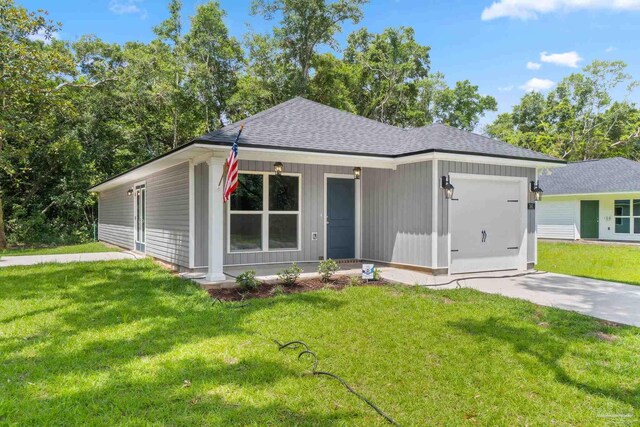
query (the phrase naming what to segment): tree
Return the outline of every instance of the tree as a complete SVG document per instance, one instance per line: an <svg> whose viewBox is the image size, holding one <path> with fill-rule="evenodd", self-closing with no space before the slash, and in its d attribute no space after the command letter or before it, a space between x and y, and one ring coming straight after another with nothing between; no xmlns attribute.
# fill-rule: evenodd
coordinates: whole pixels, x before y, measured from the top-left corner
<svg viewBox="0 0 640 427"><path fill-rule="evenodd" d="M380 34L371 33L365 29L361 29L349 35L344 57L345 62L357 67L357 92L353 94L353 99L359 114L385 123L403 126L412 125L418 107L416 102L420 84L428 75L430 64L429 47L420 45L415 41L413 29L402 27L398 29L390 28L386 29Z"/></svg>
<svg viewBox="0 0 640 427"><path fill-rule="evenodd" d="M160 40L168 44L171 54L171 61L169 67L169 74L172 80L170 84L171 89L171 93L170 97L172 102L173 116L172 122L173 132L173 148L178 147L178 134L179 118L182 101L181 91L184 75L184 61L182 47L183 44L181 20L181 14L182 2L179 0L170 0L169 7L170 17L153 29Z"/></svg>
<svg viewBox="0 0 640 427"><path fill-rule="evenodd" d="M307 93L312 61L318 47L324 44L336 49L338 46L334 35L341 31L342 24L349 21L357 24L363 16L362 7L369 0L338 0L334 1L322 0L253 0L251 12L272 20L279 13L281 17L280 25L274 29L274 36L285 55L285 59L296 65L296 72L292 77L296 95L302 95Z"/></svg>
<svg viewBox="0 0 640 427"><path fill-rule="evenodd" d="M500 138L513 144L545 152L569 160L588 160L622 154L631 157L637 156L640 139L640 121L637 107L626 100L614 102L612 93L623 86L628 96L638 85L625 71L627 65L620 61L602 61L596 60L584 68L581 73L575 73L565 78L545 97L538 93L526 94L511 112L499 116L486 130L489 135Z"/></svg>
<svg viewBox="0 0 640 427"><path fill-rule="evenodd" d="M22 168L30 166L26 160L40 141L34 140L34 136L41 133L51 111L65 103L62 93L65 85L63 80L57 76L74 74L72 58L60 42L52 42L52 38L59 26L46 19L45 13L34 13L15 5L12 0L0 0L0 77L0 166L0 249L7 246L3 199L9 183L16 185L22 177ZM34 41L29 38L38 35L48 42Z"/></svg>
<svg viewBox="0 0 640 427"><path fill-rule="evenodd" d="M235 38L229 36L228 31L223 21L224 13L217 2L212 1L197 7L196 15L191 19L191 28L184 41L185 51L187 60L190 65L187 71L187 87L200 105L202 121L200 133L206 132L223 125L229 114L227 103L236 90L238 75L243 59L243 51Z"/></svg>

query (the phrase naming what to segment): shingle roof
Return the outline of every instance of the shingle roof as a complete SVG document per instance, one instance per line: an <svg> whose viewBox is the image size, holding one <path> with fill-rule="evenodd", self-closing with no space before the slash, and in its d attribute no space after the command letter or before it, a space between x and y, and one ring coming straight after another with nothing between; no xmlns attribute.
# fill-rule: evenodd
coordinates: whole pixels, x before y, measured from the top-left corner
<svg viewBox="0 0 640 427"><path fill-rule="evenodd" d="M199 137L194 141L230 145L234 140L241 124L245 125L240 141L244 145L267 148L391 157L398 157L427 152L447 152L554 162L563 162L553 157L530 150L442 124L438 124L412 129L405 129L385 124L298 97L290 100L250 117Z"/></svg>
<svg viewBox="0 0 640 427"><path fill-rule="evenodd" d="M580 194L619 192L631 192L640 191L640 162L634 161L619 157L607 159L570 163L566 167L554 169L550 175L541 175L539 179L541 187L545 195Z"/></svg>

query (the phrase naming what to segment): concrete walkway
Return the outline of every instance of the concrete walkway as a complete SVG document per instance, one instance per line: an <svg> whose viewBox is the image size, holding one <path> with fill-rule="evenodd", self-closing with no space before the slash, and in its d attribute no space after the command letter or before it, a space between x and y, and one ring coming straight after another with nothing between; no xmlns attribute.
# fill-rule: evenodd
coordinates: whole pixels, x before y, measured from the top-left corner
<svg viewBox="0 0 640 427"><path fill-rule="evenodd" d="M593 279L551 273L533 274L522 276L515 272L489 273L482 273L470 275L434 276L412 271L389 268L382 268L382 277L388 280L409 284L426 286L445 283L459 278L460 286L485 292L523 299L541 305L573 311L606 320L629 325L640 326L640 286L629 285ZM457 286L455 282L441 287L433 287L433 289L451 289ZM493 276L511 276L502 278L489 278ZM469 277L487 277L481 279Z"/></svg>
<svg viewBox="0 0 640 427"><path fill-rule="evenodd" d="M72 254L50 255L7 256L0 256L0 268L4 267L36 265L46 263L59 263L86 262L105 261L129 259L140 259L145 257L142 255L127 251L123 252L108 252L88 253Z"/></svg>

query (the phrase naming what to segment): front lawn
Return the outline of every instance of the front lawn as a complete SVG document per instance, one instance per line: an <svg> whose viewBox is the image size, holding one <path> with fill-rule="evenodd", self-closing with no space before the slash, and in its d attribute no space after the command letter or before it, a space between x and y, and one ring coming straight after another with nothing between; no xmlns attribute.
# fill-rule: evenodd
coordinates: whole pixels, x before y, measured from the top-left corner
<svg viewBox="0 0 640 427"><path fill-rule="evenodd" d="M619 421L630 425L640 421L640 336L638 328L617 326L573 313L466 289L442 291L398 287L350 287L341 291L325 290L253 300L246 306L214 304L203 290L168 273L148 260L0 268L0 424L31 425L386 425L382 418L333 379L309 375L310 360L297 360L297 350L278 351L272 340L303 339L320 358L318 369L338 374L402 425L595 425Z"/></svg>
<svg viewBox="0 0 640 427"><path fill-rule="evenodd" d="M0 256L11 256L34 255L53 255L70 254L87 253L110 252L118 252L122 250L113 246L108 246L101 242L91 242L89 243L54 247L34 248L25 248L0 250Z"/></svg>
<svg viewBox="0 0 640 427"><path fill-rule="evenodd" d="M538 263L536 268L540 270L571 275L626 283L640 286L640 246L622 245L607 245L572 243L548 242L538 242Z"/></svg>

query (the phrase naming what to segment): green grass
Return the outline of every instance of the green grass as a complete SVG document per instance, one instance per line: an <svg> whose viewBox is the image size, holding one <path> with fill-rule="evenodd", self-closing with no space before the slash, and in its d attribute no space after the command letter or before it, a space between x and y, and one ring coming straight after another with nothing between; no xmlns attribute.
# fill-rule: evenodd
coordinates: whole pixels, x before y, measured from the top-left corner
<svg viewBox="0 0 640 427"><path fill-rule="evenodd" d="M0 424L26 425L387 425L376 413L332 379L309 375L309 359L297 360L297 351L278 351L272 340L304 339L320 357L319 368L340 375L403 425L598 425L620 420L627 426L640 421L640 336L638 328L614 326L585 316L467 289L442 291L397 287L351 287L339 292L329 290L251 301L247 307L232 309L213 303L205 292L159 268L150 260L0 268ZM597 332L617 336L612 342L598 338Z"/></svg>
<svg viewBox="0 0 640 427"><path fill-rule="evenodd" d="M35 248L13 249L0 250L0 256L11 256L34 255L54 255L67 254L86 253L109 252L118 252L122 250L112 246L108 246L100 242L91 242L82 244L55 247Z"/></svg>
<svg viewBox="0 0 640 427"><path fill-rule="evenodd" d="M538 242L538 263L536 268L546 271L577 276L620 282L636 285L640 285L640 246L622 245L605 245L570 243Z"/></svg>

